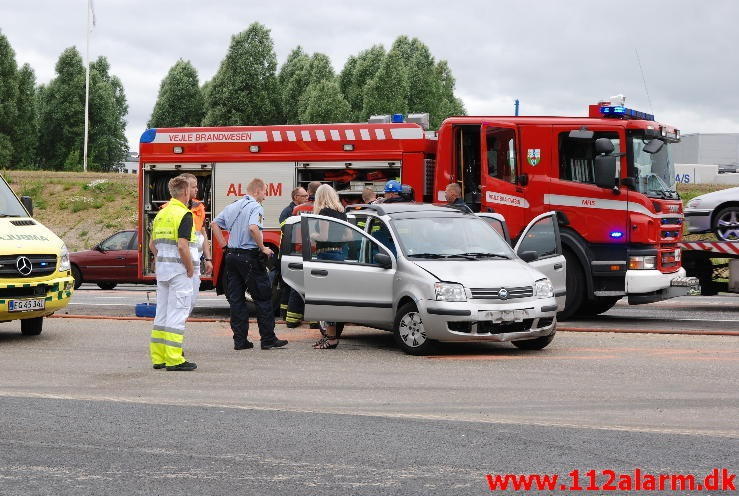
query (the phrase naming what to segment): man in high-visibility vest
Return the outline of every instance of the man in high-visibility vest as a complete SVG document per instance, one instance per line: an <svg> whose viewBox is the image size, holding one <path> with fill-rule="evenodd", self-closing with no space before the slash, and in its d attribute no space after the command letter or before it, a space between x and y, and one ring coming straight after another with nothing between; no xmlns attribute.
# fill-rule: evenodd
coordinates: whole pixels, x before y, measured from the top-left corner
<svg viewBox="0 0 739 496"><path fill-rule="evenodd" d="M167 206L158 212L153 222L149 247L155 258L155 271L157 282L157 306L151 334L150 351L153 368L171 371L191 371L197 368L196 364L185 360L182 350L184 337L185 323L190 313L193 290L192 278L195 270L200 270L194 261L198 253L192 214L186 204L190 198L190 185L188 179L179 176L169 180L168 188L172 197Z"/></svg>
<svg viewBox="0 0 739 496"><path fill-rule="evenodd" d="M197 199L198 189L198 184L197 177L190 173L184 173L180 175L188 179L190 186L190 191L189 202L186 203L193 215L193 221L198 250L197 257L193 260L196 265L202 258L204 267L204 275L207 277L211 275L213 269L211 248L205 225L206 216L206 212L204 203ZM200 289L201 277L200 271L195 271L192 278L193 284L193 291L192 304L193 310L196 303L198 295Z"/></svg>

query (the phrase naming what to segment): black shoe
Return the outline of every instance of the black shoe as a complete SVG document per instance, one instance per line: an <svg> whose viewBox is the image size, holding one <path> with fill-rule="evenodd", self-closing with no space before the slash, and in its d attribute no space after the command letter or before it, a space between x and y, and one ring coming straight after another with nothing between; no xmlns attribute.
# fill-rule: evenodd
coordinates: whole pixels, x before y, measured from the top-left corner
<svg viewBox="0 0 739 496"><path fill-rule="evenodd" d="M163 369L166 367L165 363L156 363L158 364L153 364L153 369Z"/></svg>
<svg viewBox="0 0 739 496"><path fill-rule="evenodd" d="M195 370L197 367L196 363L186 361L174 366L167 366L166 369L168 371L191 371Z"/></svg>
<svg viewBox="0 0 739 496"><path fill-rule="evenodd" d="M266 342L262 342L261 345L261 349L264 350L268 350L274 348L278 348L283 347L288 344L288 341L286 340L275 339L274 341Z"/></svg>
<svg viewBox="0 0 739 496"><path fill-rule="evenodd" d="M303 322L286 322L286 327L289 328L295 328L299 327L302 323Z"/></svg>
<svg viewBox="0 0 739 496"><path fill-rule="evenodd" d="M247 340L243 345L234 345L234 350L241 350L250 349L254 347L254 344L251 342Z"/></svg>

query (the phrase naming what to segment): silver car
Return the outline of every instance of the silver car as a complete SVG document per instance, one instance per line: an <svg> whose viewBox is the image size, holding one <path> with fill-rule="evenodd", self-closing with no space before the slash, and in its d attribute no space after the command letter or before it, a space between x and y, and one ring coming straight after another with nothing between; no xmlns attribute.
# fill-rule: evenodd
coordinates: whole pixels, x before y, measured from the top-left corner
<svg viewBox="0 0 739 496"><path fill-rule="evenodd" d="M721 241L739 241L739 187L734 187L698 196L690 200L687 204L684 212L688 225L688 232L693 233L702 233L713 232Z"/></svg>
<svg viewBox="0 0 739 496"><path fill-rule="evenodd" d="M381 204L362 207L348 212L349 221L309 214L289 218L283 227L281 267L284 280L305 298L305 319L347 322L392 331L399 346L408 353L417 355L429 353L437 342L474 341L511 342L521 349L542 349L552 341L556 330L556 312L564 307L566 262L562 255L556 216L551 212L536 217L522 234L514 250L505 239L505 224L500 216L486 213L484 218L452 208L417 204Z"/></svg>

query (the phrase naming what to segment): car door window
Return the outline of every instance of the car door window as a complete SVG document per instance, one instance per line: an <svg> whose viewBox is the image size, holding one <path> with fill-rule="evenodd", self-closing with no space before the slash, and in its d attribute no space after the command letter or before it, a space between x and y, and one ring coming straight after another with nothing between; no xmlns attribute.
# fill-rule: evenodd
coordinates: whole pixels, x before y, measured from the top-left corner
<svg viewBox="0 0 739 496"><path fill-rule="evenodd" d="M127 232L121 232L117 233L105 240L100 244L101 249L105 251L111 251L124 250L128 249L132 239L134 232L131 231Z"/></svg>
<svg viewBox="0 0 739 496"><path fill-rule="evenodd" d="M376 265L374 255L382 249L366 236L343 223L327 219L306 218L307 236L310 243L309 261L313 261Z"/></svg>
<svg viewBox="0 0 739 496"><path fill-rule="evenodd" d="M134 231L134 235L131 238L130 244L129 245L127 249L130 250L138 250L138 233Z"/></svg>
<svg viewBox="0 0 739 496"><path fill-rule="evenodd" d="M540 219L528 229L524 236L519 242L517 253L521 253L527 251L535 251L540 259L560 255L560 245L557 236L557 231L553 216L549 215Z"/></svg>

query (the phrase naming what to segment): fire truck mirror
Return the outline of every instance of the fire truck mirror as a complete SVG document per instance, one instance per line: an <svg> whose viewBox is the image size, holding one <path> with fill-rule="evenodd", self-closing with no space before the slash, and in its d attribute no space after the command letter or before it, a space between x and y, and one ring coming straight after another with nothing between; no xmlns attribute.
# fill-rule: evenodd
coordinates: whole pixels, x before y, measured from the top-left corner
<svg viewBox="0 0 739 496"><path fill-rule="evenodd" d="M594 132L586 129L584 127L578 130L573 130L569 132L568 137L575 139L584 139L591 140L594 136Z"/></svg>
<svg viewBox="0 0 739 496"><path fill-rule="evenodd" d="M613 153L615 149L613 142L608 138L600 138L595 141L595 150L596 154L602 154L609 155Z"/></svg>
<svg viewBox="0 0 739 496"><path fill-rule="evenodd" d="M663 148L664 142L658 139L652 139L643 147L643 152L653 154L658 152Z"/></svg>
<svg viewBox="0 0 739 496"><path fill-rule="evenodd" d="M617 158L609 155L597 155L594 160L594 182L598 187L611 189L614 188L617 168Z"/></svg>

